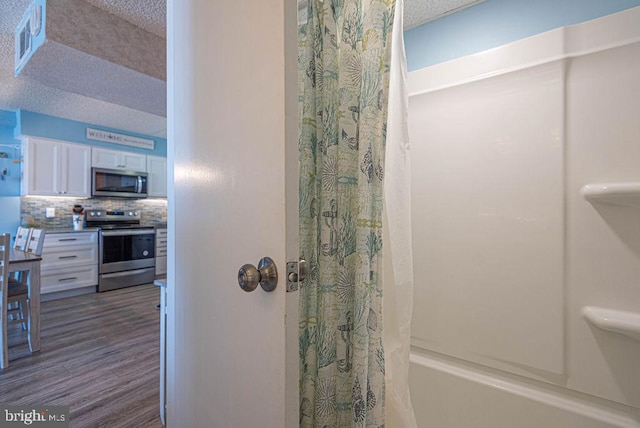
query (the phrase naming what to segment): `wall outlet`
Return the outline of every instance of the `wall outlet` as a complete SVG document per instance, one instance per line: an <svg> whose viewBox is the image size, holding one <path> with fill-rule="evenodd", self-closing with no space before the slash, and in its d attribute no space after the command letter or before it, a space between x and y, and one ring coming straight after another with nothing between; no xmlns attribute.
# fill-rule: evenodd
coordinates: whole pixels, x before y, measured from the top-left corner
<svg viewBox="0 0 640 428"><path fill-rule="evenodd" d="M45 217L48 218L54 218L55 216L55 208L46 208L45 211Z"/></svg>

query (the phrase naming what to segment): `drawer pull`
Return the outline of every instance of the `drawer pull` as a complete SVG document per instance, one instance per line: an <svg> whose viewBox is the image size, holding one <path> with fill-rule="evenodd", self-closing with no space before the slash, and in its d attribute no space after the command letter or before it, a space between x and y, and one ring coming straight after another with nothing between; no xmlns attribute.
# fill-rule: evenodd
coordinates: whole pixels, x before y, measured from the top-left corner
<svg viewBox="0 0 640 428"><path fill-rule="evenodd" d="M59 242L70 241L77 241L77 238L63 238L58 240Z"/></svg>
<svg viewBox="0 0 640 428"><path fill-rule="evenodd" d="M71 255L69 256L59 256L59 259L67 259L76 258L79 256L75 255Z"/></svg>
<svg viewBox="0 0 640 428"><path fill-rule="evenodd" d="M57 280L60 282L65 281L69 281L79 279L76 277L69 277L67 278L63 278Z"/></svg>
<svg viewBox="0 0 640 428"><path fill-rule="evenodd" d="M162 240L157 242L160 244L165 244L168 242L166 240Z"/></svg>

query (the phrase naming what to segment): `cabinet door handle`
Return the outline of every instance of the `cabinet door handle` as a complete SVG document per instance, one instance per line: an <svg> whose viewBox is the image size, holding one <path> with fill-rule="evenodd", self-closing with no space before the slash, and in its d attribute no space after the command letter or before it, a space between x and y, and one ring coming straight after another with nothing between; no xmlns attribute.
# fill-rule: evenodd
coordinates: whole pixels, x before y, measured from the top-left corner
<svg viewBox="0 0 640 428"><path fill-rule="evenodd" d="M67 277L69 278L64 278L58 279L59 282L66 281L75 280L78 278L76 277Z"/></svg>
<svg viewBox="0 0 640 428"><path fill-rule="evenodd" d="M76 238L61 238L63 239L58 239L59 242L70 241L75 241L78 239Z"/></svg>
<svg viewBox="0 0 640 428"><path fill-rule="evenodd" d="M69 256L59 256L59 259L67 259L76 258L79 256L75 255L71 255Z"/></svg>

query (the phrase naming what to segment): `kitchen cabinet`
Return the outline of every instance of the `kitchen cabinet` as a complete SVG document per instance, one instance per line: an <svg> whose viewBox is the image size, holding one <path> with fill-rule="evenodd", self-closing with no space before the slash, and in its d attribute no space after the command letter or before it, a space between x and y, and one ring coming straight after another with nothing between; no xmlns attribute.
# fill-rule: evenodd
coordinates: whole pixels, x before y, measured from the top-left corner
<svg viewBox="0 0 640 428"><path fill-rule="evenodd" d="M26 137L24 143L23 150L24 164L23 168L22 195L63 196L89 197L91 190L91 177L90 172L91 150L89 146L33 137Z"/></svg>
<svg viewBox="0 0 640 428"><path fill-rule="evenodd" d="M140 172L146 171L146 155L142 154L92 147L92 155L91 166L94 167Z"/></svg>
<svg viewBox="0 0 640 428"><path fill-rule="evenodd" d="M98 231L87 231L85 232L47 233L44 240L41 267L41 294L64 291L87 286L96 286L98 282Z"/></svg>
<svg viewBox="0 0 640 428"><path fill-rule="evenodd" d="M146 169L148 176L147 188L149 197L156 197L167 198L167 159L162 157L147 155L147 160Z"/></svg>
<svg viewBox="0 0 640 428"><path fill-rule="evenodd" d="M167 229L165 228L163 229L156 229L156 244L155 253L156 257L155 266L156 271L155 272L156 276L161 276L166 275L167 271Z"/></svg>

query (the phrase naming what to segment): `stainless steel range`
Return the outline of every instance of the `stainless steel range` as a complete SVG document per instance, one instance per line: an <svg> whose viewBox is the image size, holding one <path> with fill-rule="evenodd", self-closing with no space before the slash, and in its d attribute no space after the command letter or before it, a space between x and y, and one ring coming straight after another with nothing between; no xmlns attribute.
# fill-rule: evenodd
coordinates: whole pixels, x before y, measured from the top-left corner
<svg viewBox="0 0 640 428"><path fill-rule="evenodd" d="M98 291L105 291L153 282L155 275L155 228L140 226L140 213L136 211L122 211L88 210L86 216L87 227L99 227L99 256L100 262Z"/></svg>

